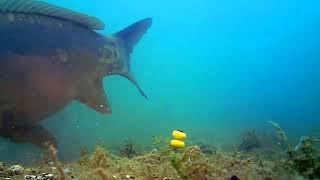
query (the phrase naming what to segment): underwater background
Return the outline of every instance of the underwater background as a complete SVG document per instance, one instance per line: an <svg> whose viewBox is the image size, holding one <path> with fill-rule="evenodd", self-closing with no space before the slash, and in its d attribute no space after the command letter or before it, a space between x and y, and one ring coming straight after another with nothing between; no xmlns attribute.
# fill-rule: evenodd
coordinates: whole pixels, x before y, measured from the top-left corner
<svg viewBox="0 0 320 180"><path fill-rule="evenodd" d="M320 2L315 0L306 1L290 0L264 0L260 1L248 0L175 0L150 1L142 0L107 0L57 1L52 0L48 2L98 17L106 23L106 30L99 32L105 35L110 35L145 17L153 17L153 25L132 52L132 69L138 81L149 97L147 102L130 82L123 78L116 76L104 79L104 86L113 109L112 115L102 115L77 102L71 104L61 112L42 122L59 140L59 156L61 160L76 160L79 155L79 148L83 145L93 147L100 138L111 148L116 147L129 137L143 149L151 148L153 136L162 136L170 138L172 130L181 129L188 133L188 141L203 141L209 144L224 146L240 143L240 135L244 130L252 128L269 128L268 121L274 121L280 124L292 141L297 142L301 135L320 135L320 47L319 43L320 37ZM40 150L30 145L18 145L0 138L0 157L2 161L13 161L22 162L31 157L37 157Z"/></svg>

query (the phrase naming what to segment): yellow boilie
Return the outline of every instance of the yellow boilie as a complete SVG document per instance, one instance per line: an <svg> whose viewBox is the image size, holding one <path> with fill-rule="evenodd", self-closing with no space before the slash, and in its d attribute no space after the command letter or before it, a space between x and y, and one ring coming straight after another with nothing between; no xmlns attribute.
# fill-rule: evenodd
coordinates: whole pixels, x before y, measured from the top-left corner
<svg viewBox="0 0 320 180"><path fill-rule="evenodd" d="M172 133L173 140L171 140L170 145L172 147L176 149L180 149L185 147L185 143L184 140L185 140L187 136L186 133L182 132L184 131L178 130L174 130Z"/></svg>

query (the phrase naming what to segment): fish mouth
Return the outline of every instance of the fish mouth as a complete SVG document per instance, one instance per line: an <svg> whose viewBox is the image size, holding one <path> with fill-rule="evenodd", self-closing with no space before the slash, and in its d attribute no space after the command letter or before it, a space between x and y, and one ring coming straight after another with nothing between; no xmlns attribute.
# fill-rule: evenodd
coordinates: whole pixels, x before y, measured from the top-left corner
<svg viewBox="0 0 320 180"><path fill-rule="evenodd" d="M105 114L112 114L112 110L111 107L106 107L102 105L100 105L100 109L99 112Z"/></svg>

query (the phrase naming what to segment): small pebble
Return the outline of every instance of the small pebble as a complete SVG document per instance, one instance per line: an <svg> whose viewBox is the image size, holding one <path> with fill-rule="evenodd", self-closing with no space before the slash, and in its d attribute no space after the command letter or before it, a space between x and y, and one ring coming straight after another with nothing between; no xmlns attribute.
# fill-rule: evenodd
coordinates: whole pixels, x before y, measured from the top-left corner
<svg viewBox="0 0 320 180"><path fill-rule="evenodd" d="M18 174L23 173L21 172L25 169L21 166L19 165L14 165L10 167L9 170L10 171L16 174Z"/></svg>
<svg viewBox="0 0 320 180"><path fill-rule="evenodd" d="M53 180L54 178L53 174L42 173L40 174L36 176L37 175L25 175L25 178L23 179L28 180Z"/></svg>
<svg viewBox="0 0 320 180"><path fill-rule="evenodd" d="M152 153L156 153L157 151L157 149L155 148L150 152Z"/></svg>
<svg viewBox="0 0 320 180"><path fill-rule="evenodd" d="M134 176L128 175L124 176L127 178L125 179L134 179Z"/></svg>
<svg viewBox="0 0 320 180"><path fill-rule="evenodd" d="M48 174L45 176L49 178L53 177L53 174Z"/></svg>
<svg viewBox="0 0 320 180"><path fill-rule="evenodd" d="M70 173L71 169L67 168L65 168L64 171L66 173Z"/></svg>

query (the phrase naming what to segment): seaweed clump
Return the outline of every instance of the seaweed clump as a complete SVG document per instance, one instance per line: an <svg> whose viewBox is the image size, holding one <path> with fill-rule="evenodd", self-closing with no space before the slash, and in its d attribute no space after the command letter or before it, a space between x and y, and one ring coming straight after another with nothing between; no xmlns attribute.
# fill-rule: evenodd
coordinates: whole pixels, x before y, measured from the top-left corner
<svg viewBox="0 0 320 180"><path fill-rule="evenodd" d="M286 134L278 124L271 121L270 123L274 126L285 144L287 148L288 159L284 161L284 165L286 169L291 170L297 171L299 174L310 179L319 179L320 177L320 152L316 147L316 143L319 143L320 141L319 139L314 137L308 136L303 136L301 137L298 145L293 148L289 145Z"/></svg>
<svg viewBox="0 0 320 180"><path fill-rule="evenodd" d="M94 168L106 168L110 166L110 165L107 152L105 147L101 144L98 144L95 148L95 149L92 155L91 154L90 165Z"/></svg>
<svg viewBox="0 0 320 180"><path fill-rule="evenodd" d="M205 142L200 142L197 144L200 148L202 153L208 155L212 155L216 153L218 149L218 148L212 145L204 143Z"/></svg>
<svg viewBox="0 0 320 180"><path fill-rule="evenodd" d="M121 155L122 155L128 158L132 158L138 155L138 153L136 149L136 147L132 139L130 137L129 139L124 141L124 143L120 149L120 151Z"/></svg>
<svg viewBox="0 0 320 180"><path fill-rule="evenodd" d="M154 135L152 143L154 148L153 150L154 152L158 152L162 157L167 157L173 152L171 148L169 147L169 143L167 143L171 140L168 138L161 137L155 136Z"/></svg>
<svg viewBox="0 0 320 180"><path fill-rule="evenodd" d="M205 159L201 158L201 151L199 146L192 146L186 150L181 154L172 154L170 161L172 166L180 177L181 178L185 180L191 179L202 180L208 179L209 165L207 161Z"/></svg>
<svg viewBox="0 0 320 180"><path fill-rule="evenodd" d="M320 142L320 140L316 138L307 136L302 136L299 143L294 149L289 149L288 152L289 157L287 162L286 163L287 166L297 171L302 175L309 178L310 179L319 179L320 177L320 154L319 150L315 148L315 144Z"/></svg>
<svg viewBox="0 0 320 180"><path fill-rule="evenodd" d="M89 161L90 155L90 154L89 150L87 146L84 146L80 147L80 157L79 164L82 165L86 165L90 160Z"/></svg>
<svg viewBox="0 0 320 180"><path fill-rule="evenodd" d="M252 151L252 150L260 148L262 145L261 141L256 132L254 129L252 129L245 132L242 138L242 142L239 147L240 149L249 152L247 151Z"/></svg>

